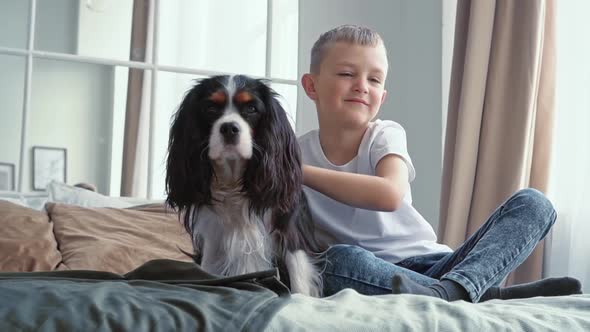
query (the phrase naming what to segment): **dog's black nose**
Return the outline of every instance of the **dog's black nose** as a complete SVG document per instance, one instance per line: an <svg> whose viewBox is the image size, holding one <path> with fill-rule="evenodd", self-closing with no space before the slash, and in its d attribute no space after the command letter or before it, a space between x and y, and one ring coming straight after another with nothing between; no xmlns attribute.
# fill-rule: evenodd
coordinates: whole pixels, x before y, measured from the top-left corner
<svg viewBox="0 0 590 332"><path fill-rule="evenodd" d="M240 132L240 128L239 125L235 122L227 122L222 124L220 128L220 132L222 135L226 144L235 144L237 141L238 136Z"/></svg>

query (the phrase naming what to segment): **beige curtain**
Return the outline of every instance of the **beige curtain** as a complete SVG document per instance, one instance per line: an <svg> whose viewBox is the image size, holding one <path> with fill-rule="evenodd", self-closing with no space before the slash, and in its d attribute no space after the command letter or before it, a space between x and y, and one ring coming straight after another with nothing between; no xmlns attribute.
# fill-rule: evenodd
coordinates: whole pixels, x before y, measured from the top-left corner
<svg viewBox="0 0 590 332"><path fill-rule="evenodd" d="M480 227L494 210L514 192L523 187L533 187L545 192L547 183L554 105L555 39L554 32L554 4L552 0L458 0L444 157L439 234L442 241L455 249ZM541 277L543 244L540 244L526 262L508 277L508 284L532 281Z"/></svg>
<svg viewBox="0 0 590 332"><path fill-rule="evenodd" d="M140 69L129 69L123 149L123 157L121 181L121 196L147 197L148 162L149 136L149 101L150 96L148 92L150 81L150 73ZM150 40L149 35L150 1L144 0L135 0L133 6L133 12L130 60L143 62L150 60Z"/></svg>

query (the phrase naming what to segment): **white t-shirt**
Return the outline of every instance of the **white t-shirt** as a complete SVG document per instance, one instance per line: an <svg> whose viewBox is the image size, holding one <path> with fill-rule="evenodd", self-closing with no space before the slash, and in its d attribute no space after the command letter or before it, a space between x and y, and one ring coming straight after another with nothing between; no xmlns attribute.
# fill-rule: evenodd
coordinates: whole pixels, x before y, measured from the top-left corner
<svg viewBox="0 0 590 332"><path fill-rule="evenodd" d="M304 190L307 196L318 240L328 245L337 244L352 244L365 248L384 260L395 263L407 258L437 252L452 252L448 246L436 243L436 235L430 224L422 217L412 205L411 190L406 193L400 208L392 212L375 211L352 207L341 203L305 186ZM376 120L370 124L361 142L357 156L345 165L334 165L326 157L319 142L319 130L313 130L298 138L302 153L303 163L328 169L360 174L375 175L376 166L380 159L389 154L399 155L406 162L409 172L409 183L415 178L415 171L407 150L405 130L399 124L393 121Z"/></svg>

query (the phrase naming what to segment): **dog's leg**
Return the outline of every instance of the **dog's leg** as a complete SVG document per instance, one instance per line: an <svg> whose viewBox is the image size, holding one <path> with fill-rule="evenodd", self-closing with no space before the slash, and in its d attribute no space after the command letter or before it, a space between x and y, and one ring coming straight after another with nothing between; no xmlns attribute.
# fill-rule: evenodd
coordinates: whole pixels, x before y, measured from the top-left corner
<svg viewBox="0 0 590 332"><path fill-rule="evenodd" d="M323 286L320 274L318 268L313 259L302 250L299 250L292 252L286 252L285 263L288 271L291 288L294 293L299 293L315 297L320 297L322 293L322 288Z"/></svg>

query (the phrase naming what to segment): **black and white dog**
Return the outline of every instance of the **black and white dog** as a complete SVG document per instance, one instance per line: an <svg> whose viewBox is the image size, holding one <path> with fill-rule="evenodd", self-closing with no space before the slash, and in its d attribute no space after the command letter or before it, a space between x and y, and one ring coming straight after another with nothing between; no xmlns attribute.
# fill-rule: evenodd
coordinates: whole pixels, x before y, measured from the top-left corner
<svg viewBox="0 0 590 332"><path fill-rule="evenodd" d="M229 276L260 271L275 267L279 269L281 280L289 286L293 292L314 296L321 296L322 283L320 274L321 262L319 254L322 250L314 238L313 226L302 189L302 173L299 146L284 110L277 99L278 95L262 80L239 76L219 76L203 79L188 91L174 117L169 139L166 181L167 203L181 212L186 230L192 235L195 261L206 271L213 274Z"/></svg>

